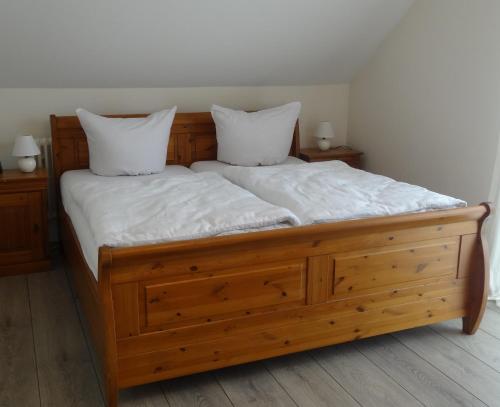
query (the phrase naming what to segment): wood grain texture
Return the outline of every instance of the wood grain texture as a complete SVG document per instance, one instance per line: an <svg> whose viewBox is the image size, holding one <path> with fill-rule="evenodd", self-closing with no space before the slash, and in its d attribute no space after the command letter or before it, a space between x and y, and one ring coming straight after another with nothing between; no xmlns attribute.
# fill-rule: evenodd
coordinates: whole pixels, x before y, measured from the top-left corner
<svg viewBox="0 0 500 407"><path fill-rule="evenodd" d="M46 271L49 267L48 244L48 231L47 220L48 216L47 199L48 178L46 170L39 169L31 173L23 173L17 170L6 170L0 174L0 223L1 227L0 240L0 276L42 271Z"/></svg>
<svg viewBox="0 0 500 407"><path fill-rule="evenodd" d="M475 235L461 236L463 246L473 241L473 248L471 254L460 257L460 262L466 264L465 268L470 270L468 271L458 270L470 276L471 284L469 305L469 309L467 315L463 317L463 331L468 334L474 334L477 330L484 314L488 300L489 282L489 269L490 271L488 248L487 243L482 226L486 218L491 212L491 207L486 204L487 213L480 219L479 232Z"/></svg>
<svg viewBox="0 0 500 407"><path fill-rule="evenodd" d="M117 338L121 338L131 336L137 336L139 333L139 292L138 294L139 287L138 283L130 283L126 284L115 285L112 289L113 305L114 309L121 309L125 312L117 313L116 324L116 334Z"/></svg>
<svg viewBox="0 0 500 407"><path fill-rule="evenodd" d="M360 406L359 403L306 353L303 353L286 357L276 358L265 362L266 367L279 384L280 384L299 406L309 406L326 407L334 405L349 407Z"/></svg>
<svg viewBox="0 0 500 407"><path fill-rule="evenodd" d="M444 319L454 318L464 313L464 303L451 297L444 301L440 298L385 308L369 312L359 312L339 318L328 314L315 321L306 320L298 324L269 327L263 331L255 329L253 333L240 336L232 335L211 340L206 336L195 341L188 342L181 346L150 353L140 353L118 359L119 381L121 388L136 384L143 380L152 381L178 376L195 371L202 371L238 363L267 358L273 355L280 355L326 345L399 330L418 325L424 325Z"/></svg>
<svg viewBox="0 0 500 407"><path fill-rule="evenodd" d="M489 307L494 311L486 314L482 321L481 325L481 329L500 340L500 313L496 312L493 307Z"/></svg>
<svg viewBox="0 0 500 407"><path fill-rule="evenodd" d="M364 407L398 407L402 406L409 407L416 407L422 405L412 394L407 391L356 349L352 344L345 344L332 347L325 348L311 352L315 360L321 367L347 391Z"/></svg>
<svg viewBox="0 0 500 407"><path fill-rule="evenodd" d="M493 406L498 405L500 398L500 374L492 368L482 363L468 352L458 347L454 347L450 346L450 342L429 328L416 331L411 331L394 334L398 338L404 345L431 361L432 365L437 368L449 377L455 381L461 383L464 388L488 405ZM425 347L423 344L425 340Z"/></svg>
<svg viewBox="0 0 500 407"><path fill-rule="evenodd" d="M100 331L104 345L102 349L101 357L101 361L103 368L103 376L105 384L105 399L108 407L115 407L118 402L118 393L119 389L118 376L118 368L116 344L116 320L120 318L115 311L113 303L112 288L109 273L103 273L103 263L106 258L101 246L99 250L98 262L99 282L97 287L98 291L98 301L97 303L101 317L101 320ZM87 277L91 274L89 270L85 270Z"/></svg>
<svg viewBox="0 0 500 407"><path fill-rule="evenodd" d="M127 389L120 392L119 399L119 403L120 407L171 407L167 400L159 383L154 383L146 385Z"/></svg>
<svg viewBox="0 0 500 407"><path fill-rule="evenodd" d="M217 274L204 278L188 279L176 282L165 282L155 281L144 286L144 313L142 326L147 327L161 326L165 329L177 326L183 326L247 315L271 307L275 310L284 306L288 307L305 303L305 262L296 261L278 265L261 267L255 266L248 269L238 269L237 273L232 272Z"/></svg>
<svg viewBox="0 0 500 407"><path fill-rule="evenodd" d="M230 407L233 405L218 382L212 374L200 374L192 376L166 381L161 384L170 407Z"/></svg>
<svg viewBox="0 0 500 407"><path fill-rule="evenodd" d="M307 289L307 304L311 305L326 302L332 294L333 260L331 256L326 255L322 256L312 256L308 258Z"/></svg>
<svg viewBox="0 0 500 407"><path fill-rule="evenodd" d="M402 347L394 346L390 336L380 338L395 355L395 362L389 357L381 366L382 370L356 349L357 345L376 351L378 355L387 356L380 349L377 343L372 344L366 341L330 347L311 352L313 359L306 354L287 356L257 364L252 376L263 378L252 380L256 382L269 380L269 374L284 391L282 400L278 400L275 404L310 407L336 405L351 405L346 403L333 403L347 393L363 407L410 406L423 405L416 399L424 395L427 406L444 406L442 393L447 391L447 384L441 381L444 368L434 369L441 373L425 387L426 368L419 370L414 360L424 361L432 368L435 358L433 353L419 353L398 342ZM0 328L0 358L2 365L13 369L6 382L0 381L0 407L18 406L67 407L67 400L54 398L41 403L38 398L30 399L30 395L38 395L37 377L45 374L43 369L38 372L35 363L21 365L24 370L16 369L19 358L29 354L34 355L34 345L27 334L20 340L21 352L12 352L16 347L17 334L5 336L4 327L8 325L15 331L31 320L38 326L38 318L44 314L32 314L26 304L19 308L18 304L27 301L28 295L24 276L0 278ZM242 399L245 406L248 394L253 394L252 388L241 387L244 395L239 394L237 389L231 394L234 399L229 398L212 374L200 374L120 391L120 406L135 407L149 407L238 406L237 401ZM446 343L447 347L468 353L476 359L476 368L492 366L500 357L500 347L494 345L498 340L480 328L474 336L461 334L460 321L456 319L451 321L431 326ZM74 323L60 323L57 333L62 337L78 338L81 330L77 316L73 315ZM427 327L408 331L424 348L433 347L434 335L429 335ZM470 397L474 397L467 389L468 375L457 376L452 381ZM57 295L52 300L57 307L68 308L67 296ZM451 368L468 372L468 358L461 358ZM67 364L67 374L79 377L82 367L76 364ZM54 295L52 283L40 287L40 297ZM59 352L50 352L46 357L56 364L60 363ZM61 376L52 376L54 388L67 386L65 380L60 384ZM492 384L487 381L476 380L476 384L483 387L486 393ZM485 315L485 320L493 313L493 319L500 315L490 306ZM96 392L88 397L101 398L99 391L95 385L89 392ZM256 392L255 404L264 404L266 400ZM399 372L398 367L408 361L404 368L408 370L407 377ZM35 379L23 381L22 392L17 380L31 376ZM401 380L402 385L408 380L411 384L405 389L394 380ZM46 336L46 331L33 332L37 343L37 335ZM232 374L231 368L219 372ZM327 404L330 394L332 403ZM339 384L343 390L336 391ZM90 405L84 401L80 405ZM0 368L0 375L5 372ZM410 396L411 389L415 393Z"/></svg>
<svg viewBox="0 0 500 407"><path fill-rule="evenodd" d="M75 232L70 222L64 221L60 223L60 234L64 249L64 254L65 265L69 279L74 290L75 296L82 312L81 316L89 337L93 346L93 357L97 359L98 363L99 378L104 390L106 391L105 366L106 348L113 345L105 342L103 332L103 328L104 324L102 308L97 282L92 272L88 267L85 261L80 244L76 238ZM61 218L66 219L65 213Z"/></svg>
<svg viewBox="0 0 500 407"><path fill-rule="evenodd" d="M451 320L430 326L433 330L457 346L461 348L498 372L500 372L500 354L498 354L498 350L500 350L500 340L481 329L479 329L473 337L467 335L463 335L460 331L461 325L460 321L456 320Z"/></svg>
<svg viewBox="0 0 500 407"><path fill-rule="evenodd" d="M281 407L299 406L271 375L258 364L250 364L226 369L215 372L217 379L234 405L244 407L248 406L257 407L266 407L270 406Z"/></svg>
<svg viewBox="0 0 500 407"><path fill-rule="evenodd" d="M22 190L28 186L34 190L42 190L46 189L48 174L47 170L42 168L38 168L30 173L25 173L19 170L13 169L7 169L0 173L0 191L4 192L8 191L10 192Z"/></svg>
<svg viewBox="0 0 500 407"><path fill-rule="evenodd" d="M475 233L479 232L478 220L487 212L483 205L443 211L434 211L415 214L371 218L290 228L285 228L262 232L238 234L141 246L102 248L108 258L103 266L120 266L124 275L114 275L111 282L115 283L144 278L165 275L165 265L154 260L160 257L171 255L169 264L173 269L168 273L179 272L192 272L193 265L197 266L196 272L205 271L195 263L199 259L209 263L213 269L222 268L228 259L232 264L247 265L249 261L255 261L257 256L264 256L260 262L330 254L334 252L344 252L409 243ZM193 263L187 265L182 255L192 251ZM226 258L222 255L228 246L235 246L231 251L231 257ZM137 261L139 255L149 258L147 263ZM282 252L276 252L276 245L281 245L285 241L287 245L281 248ZM217 256L208 256L209 252ZM183 267L179 268L179 261Z"/></svg>
<svg viewBox="0 0 500 407"><path fill-rule="evenodd" d="M40 404L33 339L30 308L26 277L22 276L13 276L0 279L0 407L21 406L36 406Z"/></svg>
<svg viewBox="0 0 500 407"><path fill-rule="evenodd" d="M117 343L118 355L117 374L118 386L125 387L268 357L384 333L466 315L467 279L457 280L455 274L443 275L438 272L436 277L419 280L410 279L410 286L404 280L388 286L381 293L378 287L364 289L365 295L355 299L340 296L326 303L289 310L272 310L266 313L212 321L178 328L162 330L146 336L141 334L121 339ZM102 251L100 273L109 278L112 286L112 276L119 276L118 284L143 280L180 282L188 276L194 281L234 274L234 270L241 272L242 257L255 255L266 268L269 261L264 252L269 251L273 262L286 260L287 252L273 245L291 246L285 239L270 242L263 233L262 241L250 237L253 251L249 253L247 242L239 237L224 240L232 249L223 256L223 246L212 250L198 249L198 243L204 246L205 242L175 242L173 246L184 246L179 252L169 252L169 245L163 245L167 254L161 256L157 254L146 264L151 264L150 269L137 274L134 268L145 266L128 255L114 260L115 249ZM360 237L360 228L346 230L334 240L315 240L312 245L304 246L303 252L292 250L295 256L326 251L326 256L335 247L359 252L368 250L364 239ZM369 233L372 229L367 225L369 242L376 254L387 241L392 248L408 244L411 236L404 231L384 229L382 233ZM448 223L440 214L438 226L428 226L431 238L448 239L447 234L462 230L468 234L474 225L467 220L463 223ZM116 320L129 320L126 315L128 308L112 309ZM244 344L249 340L253 347L247 349ZM132 278L123 279L130 269ZM351 239L350 233L356 234L356 240ZM141 254L133 249L134 256ZM417 240L417 248L423 244ZM71 245L78 246L75 239ZM452 210L454 222L456 212ZM429 217L433 222L435 214ZM106 346L113 347L113 341Z"/></svg>
<svg viewBox="0 0 500 407"><path fill-rule="evenodd" d="M461 406L465 407L480 406L486 405L426 360L395 339L387 336L364 341L355 345L359 350L375 364L426 406L452 407Z"/></svg>
<svg viewBox="0 0 500 407"><path fill-rule="evenodd" d="M352 327L354 318L361 318L355 322L359 323L364 319L374 315L373 310L378 316L381 310L387 309L385 319L391 318L390 312L394 307L402 304L437 298L441 301L448 296L464 295L465 285L463 281L457 280L450 285L450 281L437 281L397 292L389 291L374 294L364 297L341 300L313 307L301 308L291 311L286 310L258 315L251 315L239 320L217 321L208 324L182 328L159 332L154 335L141 335L137 337L124 338L118 341L118 353L121 358L135 355L137 349L147 352L161 351L167 342L171 347L181 347L193 338L203 337L208 338L223 338L229 335L243 337L253 334L256 326L266 330L301 322L320 320L328 313L335 315L335 319L325 319L329 323L333 322L337 329L342 326L356 328ZM425 318L429 318L427 310L424 311ZM360 330L357 334L362 334Z"/></svg>
<svg viewBox="0 0 500 407"><path fill-rule="evenodd" d="M356 295L365 290L389 285L393 286L399 282L403 282L407 285L409 281L439 276L455 275L457 271L459 246L459 238L451 238L406 245L402 245L390 248L371 249L370 251L364 251L334 256L335 268L334 293L338 295L352 294Z"/></svg>
<svg viewBox="0 0 500 407"><path fill-rule="evenodd" d="M103 404L99 389L93 371L91 359L85 343L84 337L77 318L76 311L65 277L61 269L56 269L47 273L33 274L29 276L29 286L32 309L34 334L41 402L43 406L66 406L70 405L87 406L102 406Z"/></svg>

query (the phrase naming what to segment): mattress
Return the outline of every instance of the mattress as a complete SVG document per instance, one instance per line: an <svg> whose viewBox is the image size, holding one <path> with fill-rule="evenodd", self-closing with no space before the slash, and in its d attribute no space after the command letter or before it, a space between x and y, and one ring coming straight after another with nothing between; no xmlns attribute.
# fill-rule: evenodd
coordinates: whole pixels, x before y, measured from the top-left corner
<svg viewBox="0 0 500 407"><path fill-rule="evenodd" d="M260 231L292 226L300 224L297 217L287 209L278 207L262 200L251 193L237 186L218 174L209 172L196 173L184 167L172 165L166 167L162 173L146 176L129 176L105 177L96 175L87 170L67 171L61 178L61 192L63 206L73 225L85 259L94 276L98 279L98 249L102 246L121 247L162 243L177 240L188 240L213 236Z"/></svg>
<svg viewBox="0 0 500 407"><path fill-rule="evenodd" d="M98 276L98 246L91 232L90 226L83 213L80 207L72 198L68 191L68 186L71 184L94 179L100 179L104 182L110 182L116 177L103 177L93 174L89 169L84 170L75 170L65 172L61 178L60 187L63 206L67 214L70 218L81 247L84 257L89 267L97 280ZM141 176L150 179L154 179L179 175L192 174L192 171L183 166L177 165L170 165L165 167L162 173L144 176Z"/></svg>
<svg viewBox="0 0 500 407"><path fill-rule="evenodd" d="M214 172L223 175L225 168L232 165L219 161L198 161L193 163L189 168L195 172ZM294 156L289 156L283 163L276 165L271 166L274 167L278 167L290 165L302 164L306 162Z"/></svg>

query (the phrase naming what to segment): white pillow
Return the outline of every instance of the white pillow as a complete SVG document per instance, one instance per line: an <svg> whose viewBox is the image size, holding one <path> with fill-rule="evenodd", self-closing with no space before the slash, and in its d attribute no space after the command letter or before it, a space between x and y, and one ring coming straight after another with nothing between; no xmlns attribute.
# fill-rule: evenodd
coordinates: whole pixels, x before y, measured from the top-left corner
<svg viewBox="0 0 500 407"><path fill-rule="evenodd" d="M144 118L109 118L97 115L80 108L76 110L77 115L84 130L88 140L90 170L97 175L107 176L130 175L142 175L162 172L165 167L167 150L170 135L170 131L177 108L176 106L171 109L154 113Z"/></svg>
<svg viewBox="0 0 500 407"><path fill-rule="evenodd" d="M278 164L287 159L293 138L294 128L301 109L301 102L293 102L282 106L250 113L230 109L215 105L212 106L211 113L215 123L218 145L217 160L235 165L246 166L271 165Z"/></svg>

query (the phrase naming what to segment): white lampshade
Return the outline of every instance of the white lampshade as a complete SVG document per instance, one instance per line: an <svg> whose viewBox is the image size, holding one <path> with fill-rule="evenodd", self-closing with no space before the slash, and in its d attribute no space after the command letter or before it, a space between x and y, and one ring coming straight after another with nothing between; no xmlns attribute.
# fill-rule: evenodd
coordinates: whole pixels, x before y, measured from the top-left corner
<svg viewBox="0 0 500 407"><path fill-rule="evenodd" d="M19 157L30 157L35 156L40 154L39 148L34 139L32 135L24 135L22 136L17 136L15 142L14 147L12 152L12 156Z"/></svg>
<svg viewBox="0 0 500 407"><path fill-rule="evenodd" d="M333 128L331 123L327 121L323 121L318 123L318 125L315 132L315 137L319 139L333 139L335 135L334 132Z"/></svg>

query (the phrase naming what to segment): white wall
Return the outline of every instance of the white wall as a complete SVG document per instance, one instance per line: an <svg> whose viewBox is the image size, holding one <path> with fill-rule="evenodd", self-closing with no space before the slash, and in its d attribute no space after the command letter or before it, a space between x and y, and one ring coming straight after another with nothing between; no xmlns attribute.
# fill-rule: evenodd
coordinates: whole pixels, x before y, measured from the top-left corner
<svg viewBox="0 0 500 407"><path fill-rule="evenodd" d="M228 107L252 110L270 107L295 100L302 101L302 110L300 118L301 130L301 141L304 146L310 145L313 130L318 121L329 120L334 124L337 136L335 144L345 144L348 110L349 85L345 84L337 85L307 86L253 87L178 88L97 89L0 89L0 158L5 168L16 167L15 159L10 156L14 138L17 134L30 133L37 137L46 137L50 136L49 115L52 113L60 115L73 115L76 107L83 107L97 113L132 113L151 112L177 104L180 112L208 111L212 103L217 103Z"/></svg>
<svg viewBox="0 0 500 407"><path fill-rule="evenodd" d="M372 171L424 186L443 193L454 195L475 203L488 199L491 184L500 129L500 0L417 0L397 27L386 39L376 54L351 84L350 94L348 143L365 151L367 168Z"/></svg>
<svg viewBox="0 0 500 407"><path fill-rule="evenodd" d="M0 88L96 88L299 85L347 83L406 11L413 0L253 0L249 1L221 0L199 1L165 0L121 0L117 1L79 0L2 0L0 16L0 47L1 51Z"/></svg>

